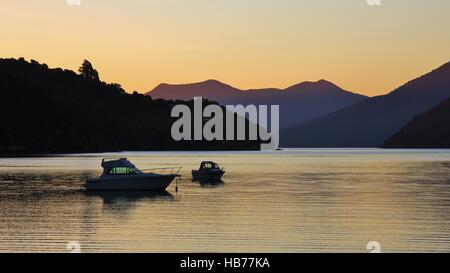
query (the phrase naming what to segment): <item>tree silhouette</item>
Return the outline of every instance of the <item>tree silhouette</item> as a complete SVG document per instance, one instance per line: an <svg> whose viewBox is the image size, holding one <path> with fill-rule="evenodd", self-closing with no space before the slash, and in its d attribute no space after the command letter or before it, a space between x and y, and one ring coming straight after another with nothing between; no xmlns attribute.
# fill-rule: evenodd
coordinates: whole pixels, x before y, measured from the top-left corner
<svg viewBox="0 0 450 273"><path fill-rule="evenodd" d="M86 60L84 60L82 65L78 70L78 71L83 78L89 80L100 81L98 71L93 68L93 66L90 61Z"/></svg>
<svg viewBox="0 0 450 273"><path fill-rule="evenodd" d="M18 154L47 153L78 153L89 152L167 150L229 150L251 150L260 148L259 142L253 141L174 141L171 136L171 128L176 119L170 116L174 104L185 104L194 112L194 102L154 100L147 96L137 93L133 95L127 93L117 84L111 84L86 80L82 77L93 79L92 68L87 63L81 68L83 77L72 71L60 69L50 69L43 65L38 65L37 61L33 64L24 60L0 59L0 135L0 158L4 155L10 156ZM213 102L204 103L205 107Z"/></svg>

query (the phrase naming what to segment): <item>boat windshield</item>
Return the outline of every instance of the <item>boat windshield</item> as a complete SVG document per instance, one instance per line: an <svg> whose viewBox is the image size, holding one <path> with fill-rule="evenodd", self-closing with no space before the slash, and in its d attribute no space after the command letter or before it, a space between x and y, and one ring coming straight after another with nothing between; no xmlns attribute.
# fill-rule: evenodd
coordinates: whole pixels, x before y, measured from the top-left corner
<svg viewBox="0 0 450 273"><path fill-rule="evenodd" d="M136 174L140 173L136 168L128 167L114 167L113 169L112 167L108 173L108 174L113 175L125 175Z"/></svg>
<svg viewBox="0 0 450 273"><path fill-rule="evenodd" d="M208 163L210 162L202 164L201 169L220 169L220 166L218 164L214 163Z"/></svg>

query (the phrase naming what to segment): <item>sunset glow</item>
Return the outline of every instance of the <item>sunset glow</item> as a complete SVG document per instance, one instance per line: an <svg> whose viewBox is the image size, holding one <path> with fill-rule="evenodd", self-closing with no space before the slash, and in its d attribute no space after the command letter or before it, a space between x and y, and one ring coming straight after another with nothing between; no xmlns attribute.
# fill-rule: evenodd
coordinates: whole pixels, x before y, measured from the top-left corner
<svg viewBox="0 0 450 273"><path fill-rule="evenodd" d="M0 54L2 58L23 57L47 63L51 67L60 67L76 70L85 58L90 59L100 73L102 80L121 83L127 91L147 92L160 83L191 83L213 78L243 89L269 87L284 88L302 81L315 81L323 78L333 82L345 89L368 95L384 94L404 83L450 60L450 37L448 29L450 25L450 1L444 0L429 1L421 0L384 0L380 7L369 6L365 0L348 0L344 1L328 0L174 0L83 0L81 6L69 6L65 0L3 0L0 12L1 35Z"/></svg>

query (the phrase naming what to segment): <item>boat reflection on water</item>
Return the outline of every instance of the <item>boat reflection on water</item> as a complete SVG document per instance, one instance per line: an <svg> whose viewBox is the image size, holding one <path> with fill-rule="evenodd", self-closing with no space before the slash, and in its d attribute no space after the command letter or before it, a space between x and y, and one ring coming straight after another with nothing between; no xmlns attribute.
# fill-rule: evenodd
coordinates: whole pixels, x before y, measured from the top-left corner
<svg viewBox="0 0 450 273"><path fill-rule="evenodd" d="M108 205L129 204L137 202L144 200L159 201L174 201L175 197L167 191L107 191L88 191L90 192L85 192L86 196L91 197L99 197L103 200L103 204Z"/></svg>
<svg viewBox="0 0 450 273"><path fill-rule="evenodd" d="M87 200L85 211L86 219L98 213L112 217L116 223L124 224L127 223L139 209L148 205L153 206L164 206L168 203L176 200L176 198L170 193L166 191L91 191L83 193ZM87 229L93 228L86 223L85 224Z"/></svg>
<svg viewBox="0 0 450 273"><path fill-rule="evenodd" d="M221 179L205 179L195 180L193 179L192 181L199 184L202 187L221 187L225 185L224 181Z"/></svg>

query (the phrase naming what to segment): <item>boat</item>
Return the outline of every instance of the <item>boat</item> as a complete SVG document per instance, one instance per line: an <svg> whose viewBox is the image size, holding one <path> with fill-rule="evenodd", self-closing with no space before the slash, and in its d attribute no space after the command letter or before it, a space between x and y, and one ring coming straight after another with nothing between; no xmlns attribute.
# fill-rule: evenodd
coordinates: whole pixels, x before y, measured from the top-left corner
<svg viewBox="0 0 450 273"><path fill-rule="evenodd" d="M197 170L192 170L192 176L194 181L205 180L220 180L223 176L225 174L225 170L218 165L217 163L210 161L205 161L203 162L202 162L199 169Z"/></svg>
<svg viewBox="0 0 450 273"><path fill-rule="evenodd" d="M181 177L179 173L182 167L176 168L162 168L146 170L150 172L145 173L141 170L140 170L126 158L121 158L119 159L103 159L102 161L103 173L99 178L86 180L85 187L87 191L164 191L174 180L178 181ZM164 171L169 171L168 174L155 173L155 171Z"/></svg>

